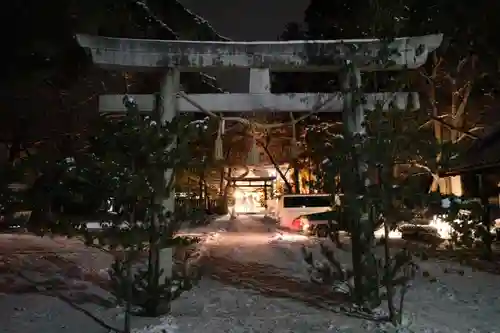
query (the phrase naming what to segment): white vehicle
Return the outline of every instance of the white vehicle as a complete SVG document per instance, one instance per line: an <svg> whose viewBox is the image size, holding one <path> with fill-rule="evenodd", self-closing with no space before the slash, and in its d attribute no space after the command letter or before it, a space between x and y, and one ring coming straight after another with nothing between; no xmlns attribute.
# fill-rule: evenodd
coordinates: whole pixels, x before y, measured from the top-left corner
<svg viewBox="0 0 500 333"><path fill-rule="evenodd" d="M328 211L332 209L332 204L331 195L327 194L287 194L280 197L276 208L276 215L279 221L280 226L294 230L299 231L293 222L297 218L303 215Z"/></svg>

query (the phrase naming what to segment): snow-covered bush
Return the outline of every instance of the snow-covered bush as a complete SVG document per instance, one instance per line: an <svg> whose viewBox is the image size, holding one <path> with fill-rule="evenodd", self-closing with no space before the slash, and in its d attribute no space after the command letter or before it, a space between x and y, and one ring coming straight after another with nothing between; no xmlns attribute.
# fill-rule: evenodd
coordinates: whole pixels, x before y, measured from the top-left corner
<svg viewBox="0 0 500 333"><path fill-rule="evenodd" d="M311 282L332 287L332 291L346 294L352 298L353 296L353 275L354 273L352 269L344 265L335 257L334 250L327 245L320 243L320 252L324 260L319 260L313 256L313 252L306 250L303 246L302 250L304 259L308 267Z"/></svg>
<svg viewBox="0 0 500 333"><path fill-rule="evenodd" d="M176 263L173 264L172 271L170 276L161 270L159 272L159 276L160 281L152 281L151 265L147 263L137 264L133 265L132 280L130 281L127 258L116 259L109 272L113 293L121 304L130 302L132 306L132 311L135 315L154 316L170 312L171 302L180 297L183 292L191 290L198 282L201 277L201 270L196 265L192 265L189 254L185 253L183 257ZM184 239L178 238L176 246L186 246L195 243L197 239Z"/></svg>
<svg viewBox="0 0 500 333"><path fill-rule="evenodd" d="M448 232L442 235L449 239L450 243L453 247L480 248L485 256L488 257L491 255L491 247L494 229L487 214L487 208L482 204L480 199L463 197L450 196L442 199L443 214L435 218L434 225L449 225Z"/></svg>

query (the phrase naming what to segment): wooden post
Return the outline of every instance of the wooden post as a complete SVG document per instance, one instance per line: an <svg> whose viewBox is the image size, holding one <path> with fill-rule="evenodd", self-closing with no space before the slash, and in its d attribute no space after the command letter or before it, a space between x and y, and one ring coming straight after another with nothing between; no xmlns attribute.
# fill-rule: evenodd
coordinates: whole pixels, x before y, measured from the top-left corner
<svg viewBox="0 0 500 333"><path fill-rule="evenodd" d="M268 186L267 181L264 181L264 206L267 210L268 191Z"/></svg>
<svg viewBox="0 0 500 333"><path fill-rule="evenodd" d="M205 208L207 212L211 213L210 201L210 197L208 187L206 180L204 182L204 194L205 192L204 201L204 210Z"/></svg>
<svg viewBox="0 0 500 333"><path fill-rule="evenodd" d="M197 208L200 208L204 206L204 204L203 204L205 199L204 197L206 194L204 190L203 172L202 171L199 175L198 185L199 191L199 196L197 202Z"/></svg>
<svg viewBox="0 0 500 333"><path fill-rule="evenodd" d="M484 175L481 173L477 174L479 188L479 192L482 209L482 222L484 227L486 231L484 237L486 238L482 239L484 248L484 254L486 260L491 260L493 256L492 245L493 240L490 232L491 226L491 218L489 202L489 195Z"/></svg>

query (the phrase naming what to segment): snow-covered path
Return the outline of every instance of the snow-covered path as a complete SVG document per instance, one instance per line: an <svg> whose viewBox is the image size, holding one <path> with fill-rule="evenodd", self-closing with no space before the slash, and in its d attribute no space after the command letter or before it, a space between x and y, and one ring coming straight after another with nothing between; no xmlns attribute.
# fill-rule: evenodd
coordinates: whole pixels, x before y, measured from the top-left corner
<svg viewBox="0 0 500 333"><path fill-rule="evenodd" d="M417 262L420 267L420 271L406 297L406 309L415 322L416 331L432 328L439 332L469 332L475 329L479 332L500 332L500 276L478 271L452 262L431 259ZM235 279L239 279L240 285L246 285L262 291L262 285L256 288L256 276L275 284L278 291L282 287L290 292L287 296L286 292L274 294L300 300L309 304L325 301L317 294L322 292L307 282L309 275L300 249L305 246L320 259L317 239L280 231L260 216L243 216L237 218L227 232L221 232L207 244L211 258L223 258L226 262L219 261L219 266L228 265L232 261L235 266L233 272ZM350 266L351 259L349 251L336 250L335 254L340 263ZM316 299L312 301L306 297L297 297L297 293L302 293L305 288ZM299 289L293 281L301 280L304 287ZM254 272L252 278L248 278L251 272ZM240 272L239 276L234 272ZM275 278L279 275L280 279Z"/></svg>
<svg viewBox="0 0 500 333"><path fill-rule="evenodd" d="M308 274L306 266L302 259L301 249L304 245L316 253L318 240L276 230L272 221L249 215L233 220L222 218L208 226L184 232L199 235L209 235L202 244L208 265L208 276L197 287L174 302L172 316L159 319L136 318L133 322L138 329L149 324L156 326L137 333L160 333L162 327L168 333L189 333L203 331L207 333L232 332L338 332L340 327L350 327L349 332L372 332L364 321L319 309L329 301L320 295L322 290L307 283ZM91 272L95 274L108 267L112 258L103 252L86 247L77 240L40 238L28 235L0 235L0 295L0 333L66 332L79 333L100 333L106 331L80 312L73 309L55 295L54 291L74 298L75 302L112 325L119 326L121 322L120 310L101 306L110 300L110 294L93 284L85 281ZM413 319L415 332L500 332L500 276L476 271L453 263L429 260L419 262L422 273L416 279L406 298L406 309ZM7 272L6 267L16 262L32 268L23 272L33 279L48 281L43 287L21 286L14 273ZM348 265L350 261L349 252L335 251L338 260ZM221 280L215 282L210 276Z"/></svg>
<svg viewBox="0 0 500 333"><path fill-rule="evenodd" d="M106 291L84 280L87 271L97 272L109 266L112 258L103 252L83 246L78 240L40 238L29 235L0 235L0 255L4 264L0 268L0 286L4 281L3 287L0 291L0 333L33 333L43 331L54 333L70 332L75 333L99 333L107 331L83 313L72 308L59 295L69 298L76 305L91 313L111 326L120 327L123 322L122 310L111 307L111 297ZM165 329L167 333L189 333L203 331L208 333L233 332L334 332L338 325L343 325L347 322L337 315L306 306L302 303L280 298L267 297L254 290L243 290L208 279L203 279L198 287L186 293L178 300L174 302L171 316L156 319L134 318L133 325L140 333L163 333L160 329ZM268 238L272 233L259 227L258 221L246 220L230 221L224 218L216 221L210 226L183 231L188 234L211 235L203 246L209 251L217 248L216 244L238 244L237 239L248 231L266 233ZM42 284L36 288L16 276L16 272L9 269L21 268L22 274ZM153 325L145 330L139 328Z"/></svg>
<svg viewBox="0 0 500 333"><path fill-rule="evenodd" d="M239 215L237 219L231 220L225 232L219 232L216 237L207 242L207 246L209 249L210 256L214 257L230 259L242 263L258 263L262 265L270 265L283 271L283 274L307 279L307 270L301 252L296 250L304 246L312 246L317 243L317 240L301 235L284 231L277 229L276 224L273 220L266 218L262 215Z"/></svg>

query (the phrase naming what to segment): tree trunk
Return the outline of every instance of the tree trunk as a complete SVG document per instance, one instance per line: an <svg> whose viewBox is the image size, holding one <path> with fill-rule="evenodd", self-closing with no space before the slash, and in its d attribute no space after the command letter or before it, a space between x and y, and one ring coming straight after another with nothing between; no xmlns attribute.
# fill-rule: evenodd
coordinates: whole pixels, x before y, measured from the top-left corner
<svg viewBox="0 0 500 333"><path fill-rule="evenodd" d="M267 146L263 144L261 144L261 145L265 152L268 156L271 162L275 168L277 172L280 176L285 184L289 193L292 193L293 188L286 178L285 173L284 175L276 161L274 159L269 150Z"/></svg>
<svg viewBox="0 0 500 333"><path fill-rule="evenodd" d="M361 89L361 77L359 71L350 64L346 64L346 71L343 84L344 96L343 124L344 152L348 157L341 171L341 183L344 193L342 206L345 211L347 221L351 231L352 253L352 262L354 273L354 290L356 303L361 306L368 304L377 307L380 302L378 283L377 262L373 252L374 244L374 232L370 217L362 216L363 212L367 210L362 199L366 194L364 157L358 156L355 146L356 135L364 133L364 127L363 123L364 111L358 100L354 95Z"/></svg>
<svg viewBox="0 0 500 333"><path fill-rule="evenodd" d="M492 236L490 232L491 226L491 221L488 196L487 190L485 187L485 178L483 174L478 174L478 180L480 193L480 198L483 211L482 218L483 228L485 229L485 233L482 238L484 251L483 255L485 260L493 260L493 254L492 245L493 241Z"/></svg>
<svg viewBox="0 0 500 333"><path fill-rule="evenodd" d="M364 305L368 303L372 306L377 306L380 304L379 290L379 281L377 269L377 262L373 250L375 242L374 237L373 219L376 218L372 213L367 216L361 215L363 209L360 205L358 196L366 194L363 180L358 173L351 171L359 169L359 165L358 158L351 152L350 162L342 174L341 179L343 183L344 193L343 200L345 200L344 207L348 225L350 226L352 247L352 260L354 275L354 284L355 300L358 305Z"/></svg>
<svg viewBox="0 0 500 333"><path fill-rule="evenodd" d="M205 200L204 197L204 193L206 196L206 193L204 191L204 171L201 171L198 182L199 192L199 196L197 204L198 208L202 208L204 205Z"/></svg>
<svg viewBox="0 0 500 333"><path fill-rule="evenodd" d="M439 68L443 60L442 58L438 58L434 53L434 66L432 72L429 77L424 74L429 85L429 97L428 99L432 109L432 114L435 119L439 118L440 114L439 112L437 99L435 82L437 78ZM434 135L439 144L442 142L443 128L441 122L433 120ZM431 192L435 192L439 190L440 179L434 177L431 185L429 191ZM439 162L440 158L440 154L435 158Z"/></svg>
<svg viewBox="0 0 500 333"><path fill-rule="evenodd" d="M293 164L293 173L295 192L296 194L300 194L300 168L298 165L297 161L294 161Z"/></svg>
<svg viewBox="0 0 500 333"><path fill-rule="evenodd" d="M223 167L222 165L220 172L219 192L219 195L223 195L224 189L225 170L225 169L224 165Z"/></svg>

